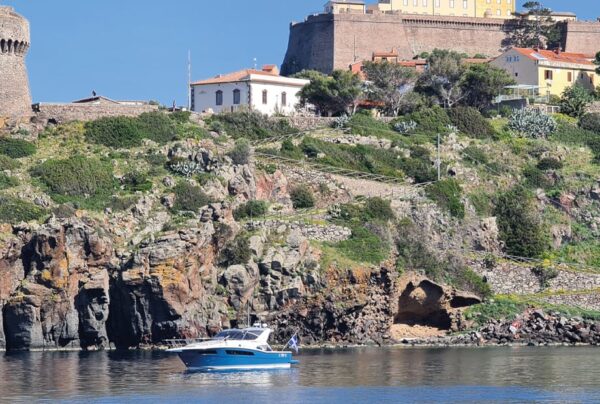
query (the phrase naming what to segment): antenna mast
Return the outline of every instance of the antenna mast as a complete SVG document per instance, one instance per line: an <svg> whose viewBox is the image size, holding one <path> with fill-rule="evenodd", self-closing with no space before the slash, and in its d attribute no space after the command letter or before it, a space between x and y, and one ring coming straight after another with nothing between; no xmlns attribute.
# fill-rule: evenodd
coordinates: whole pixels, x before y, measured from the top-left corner
<svg viewBox="0 0 600 404"><path fill-rule="evenodd" d="M191 59L191 50L188 50L188 84L187 88L188 100L188 111L191 111L191 72L192 68Z"/></svg>

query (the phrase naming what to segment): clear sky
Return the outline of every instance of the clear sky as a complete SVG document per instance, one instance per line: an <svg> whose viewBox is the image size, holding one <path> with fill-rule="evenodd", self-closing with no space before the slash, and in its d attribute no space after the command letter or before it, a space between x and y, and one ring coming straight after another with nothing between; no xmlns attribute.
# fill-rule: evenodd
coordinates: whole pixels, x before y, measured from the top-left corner
<svg viewBox="0 0 600 404"><path fill-rule="evenodd" d="M0 4L11 5L30 20L32 27L32 46L28 59L28 65L34 102L70 101L90 95L92 90L115 99L154 99L170 105L174 99L180 104L186 104L187 64L188 48L192 54L192 78L196 80L252 66L255 57L258 64L281 64L286 50L290 21L301 21L306 15L321 11L325 0L56 0L0 0ZM596 0L546 0L543 4L555 10L576 12L582 19L594 19L600 15L600 2Z"/></svg>

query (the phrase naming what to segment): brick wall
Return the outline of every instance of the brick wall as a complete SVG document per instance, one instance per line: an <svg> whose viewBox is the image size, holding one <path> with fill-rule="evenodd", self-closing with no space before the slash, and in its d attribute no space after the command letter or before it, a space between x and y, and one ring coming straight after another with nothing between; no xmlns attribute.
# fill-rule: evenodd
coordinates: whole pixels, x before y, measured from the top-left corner
<svg viewBox="0 0 600 404"><path fill-rule="evenodd" d="M132 105L110 104L36 104L35 108L37 120L42 123L54 122L55 123L63 123L71 121L89 121L104 117L119 116L137 116L146 112L157 111L159 106L151 105Z"/></svg>

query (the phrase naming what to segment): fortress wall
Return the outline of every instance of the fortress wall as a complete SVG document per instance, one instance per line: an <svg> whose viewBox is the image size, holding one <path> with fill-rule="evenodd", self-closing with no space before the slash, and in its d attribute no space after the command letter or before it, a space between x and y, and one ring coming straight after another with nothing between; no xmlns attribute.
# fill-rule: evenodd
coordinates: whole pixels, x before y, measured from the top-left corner
<svg viewBox="0 0 600 404"><path fill-rule="evenodd" d="M63 123L73 121L81 121L83 122L90 121L105 117L120 116L129 116L134 117L146 112L158 111L158 106L154 105L133 105L111 104L84 104L72 103L70 104L38 104L34 105L34 109L37 113L37 120L43 122Z"/></svg>
<svg viewBox="0 0 600 404"><path fill-rule="evenodd" d="M306 21L301 23L292 23L290 26L290 34L287 52L281 69L282 75L289 75L302 70L307 69L317 70L326 73L330 73L333 69L334 63L333 59L334 49L334 32L333 15L329 14L322 14L308 17Z"/></svg>
<svg viewBox="0 0 600 404"><path fill-rule="evenodd" d="M454 17L415 16L364 14L366 15L335 15L335 45L334 68L346 69L353 61L356 52L356 60L370 60L374 51L389 51L393 49L397 49L401 58L410 59L422 52L430 52L436 48L443 49L450 49L471 55L482 54L492 57L500 53L510 25L503 20ZM356 36L356 49L353 47Z"/></svg>
<svg viewBox="0 0 600 404"><path fill-rule="evenodd" d="M600 23L596 22L574 21L568 21L566 23L564 44L565 42L565 50L569 52L582 53L592 56L600 51Z"/></svg>

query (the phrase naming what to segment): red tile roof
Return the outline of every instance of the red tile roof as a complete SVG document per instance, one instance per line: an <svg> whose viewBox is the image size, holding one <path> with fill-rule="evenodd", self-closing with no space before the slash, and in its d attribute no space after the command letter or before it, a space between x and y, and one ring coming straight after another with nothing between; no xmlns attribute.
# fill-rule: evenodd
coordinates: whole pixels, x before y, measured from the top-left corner
<svg viewBox="0 0 600 404"><path fill-rule="evenodd" d="M527 48L512 48L521 54L533 60L542 60L534 55L539 55L549 61L568 63L580 64L587 65L593 65L593 63L585 54L579 53L560 52L549 50L539 50Z"/></svg>
<svg viewBox="0 0 600 404"><path fill-rule="evenodd" d="M246 69L227 74L215 76L214 78L198 81L191 83L191 85L218 84L245 81L249 79L250 75L259 75L275 77L279 77L279 74L272 71L267 71L251 69Z"/></svg>

